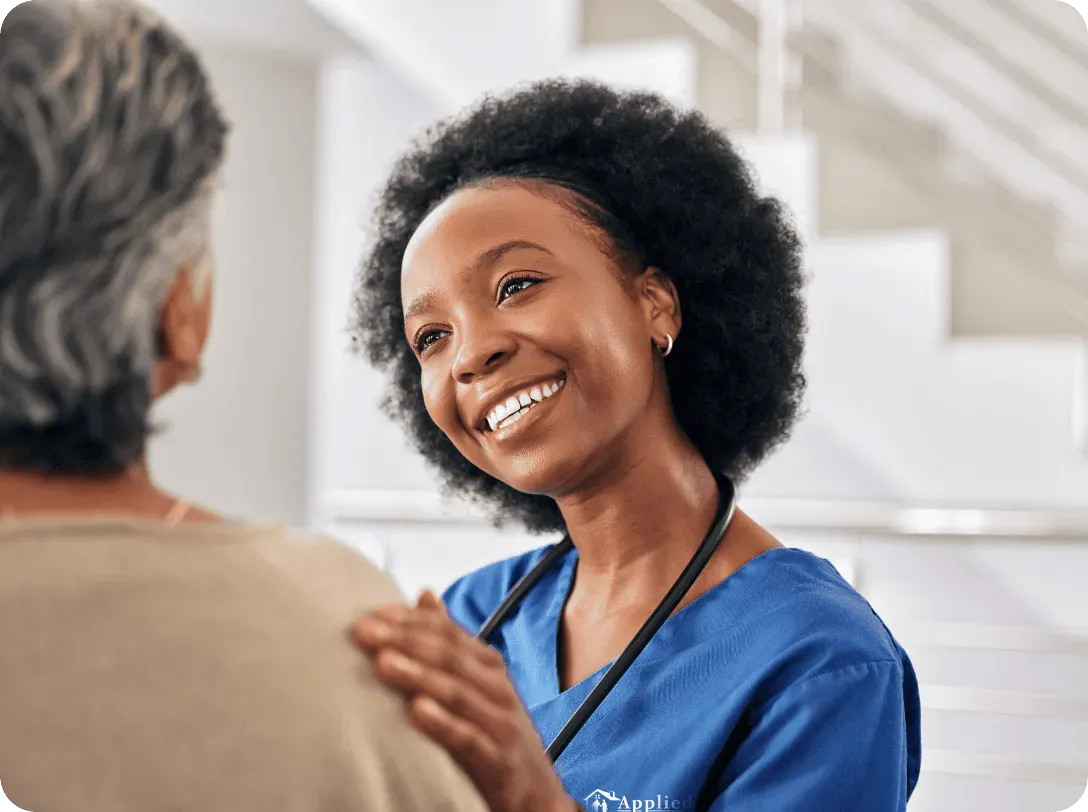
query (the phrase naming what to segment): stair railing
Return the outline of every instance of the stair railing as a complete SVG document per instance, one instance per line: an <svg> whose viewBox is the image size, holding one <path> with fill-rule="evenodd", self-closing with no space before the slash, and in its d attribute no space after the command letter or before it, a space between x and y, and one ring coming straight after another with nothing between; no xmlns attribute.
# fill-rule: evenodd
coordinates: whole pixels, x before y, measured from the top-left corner
<svg viewBox="0 0 1088 812"><path fill-rule="evenodd" d="M1043 139L1034 127L998 108L961 78L941 69L873 18L872 4L846 0L807 0L808 8L802 12L799 0L731 0L741 9L755 17L761 33L758 47L733 27L702 0L658 0L713 44L731 54L744 67L755 75L759 84L759 120L761 132L779 132L785 127L787 103L793 91L800 87L801 56L813 60L835 73L838 66L828 65L795 34L799 32L803 14L822 20L821 27L833 34L851 31L854 37L878 45L882 58L892 60L915 75L928 91L942 96L959 117L962 125L955 133L945 121L940 124L958 148L958 158L971 169L1023 197L1054 206L1067 224L1060 238L1066 239L1067 255L1088 258L1088 242L1083 233L1083 222L1088 221L1088 166ZM962 131L980 134L1021 170L1003 170L1000 165L1011 163L994 157L985 160ZM920 22L948 37L956 33L943 30L934 14L924 18L914 9ZM1062 110L1069 124L1079 128L1083 116L1067 105ZM1001 0L1001 7L1010 6L1013 14L1029 14L1013 0ZM929 0L892 0L908 8ZM1008 70L1010 80L1024 86L1024 77ZM1029 98L1034 87L1029 81L1024 89Z"/></svg>

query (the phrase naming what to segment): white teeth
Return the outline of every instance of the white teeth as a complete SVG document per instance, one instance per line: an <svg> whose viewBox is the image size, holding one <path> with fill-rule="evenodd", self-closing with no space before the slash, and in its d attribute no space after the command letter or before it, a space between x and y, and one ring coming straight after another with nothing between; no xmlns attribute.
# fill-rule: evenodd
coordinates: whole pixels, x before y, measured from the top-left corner
<svg viewBox="0 0 1088 812"><path fill-rule="evenodd" d="M527 413L528 409L520 411L512 415L498 424L496 428L500 429L505 428L512 425L523 417Z"/></svg>
<svg viewBox="0 0 1088 812"><path fill-rule="evenodd" d="M561 379L558 381L535 386L526 391L510 397L505 401L495 406L486 418L489 428L493 431L504 428L513 424L538 403L558 392L563 387L565 380Z"/></svg>

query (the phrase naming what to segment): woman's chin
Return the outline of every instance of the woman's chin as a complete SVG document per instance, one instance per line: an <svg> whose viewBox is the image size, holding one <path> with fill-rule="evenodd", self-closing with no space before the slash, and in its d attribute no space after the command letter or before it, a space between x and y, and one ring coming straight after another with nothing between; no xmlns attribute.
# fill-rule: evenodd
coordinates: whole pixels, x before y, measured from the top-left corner
<svg viewBox="0 0 1088 812"><path fill-rule="evenodd" d="M556 458L555 455L519 455L517 459L507 460L500 471L494 474L506 484L514 489L524 493L553 497L565 491L567 485L580 471L582 466Z"/></svg>

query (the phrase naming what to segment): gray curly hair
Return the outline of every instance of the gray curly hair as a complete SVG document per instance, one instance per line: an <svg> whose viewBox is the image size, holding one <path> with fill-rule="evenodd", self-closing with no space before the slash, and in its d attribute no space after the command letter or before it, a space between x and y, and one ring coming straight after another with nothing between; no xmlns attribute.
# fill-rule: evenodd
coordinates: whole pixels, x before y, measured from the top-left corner
<svg viewBox="0 0 1088 812"><path fill-rule="evenodd" d="M146 8L125 0L30 0L10 12L0 30L0 466L57 473L105 473L118 471L141 457L149 431L151 377L157 356L157 324L163 300L180 267L208 268L215 175L223 160L228 128L196 53Z"/></svg>

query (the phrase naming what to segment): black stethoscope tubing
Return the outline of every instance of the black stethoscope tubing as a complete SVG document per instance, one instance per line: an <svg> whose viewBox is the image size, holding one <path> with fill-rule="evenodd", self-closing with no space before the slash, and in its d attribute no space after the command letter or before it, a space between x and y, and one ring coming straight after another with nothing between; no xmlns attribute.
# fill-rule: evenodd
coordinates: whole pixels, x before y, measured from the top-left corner
<svg viewBox="0 0 1088 812"><path fill-rule="evenodd" d="M716 475L719 487L719 507L713 524L697 551L661 602L620 655L608 669L547 748L547 753L553 764L663 624L671 615L704 568L724 537L736 510L736 489L727 477ZM521 578L481 628L475 637L488 643L494 632L546 573L567 554L574 544L567 535L563 540L550 548L544 556L526 575Z"/></svg>

